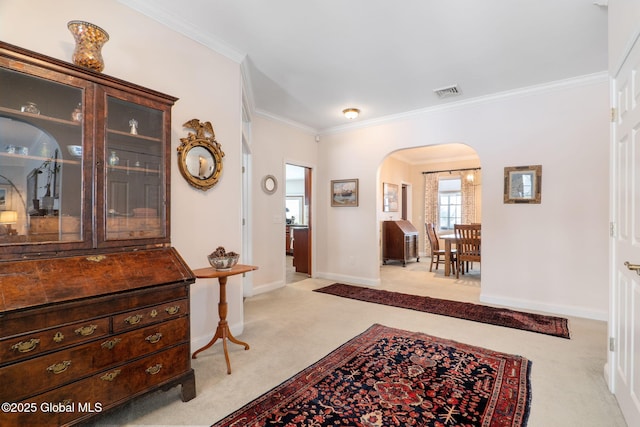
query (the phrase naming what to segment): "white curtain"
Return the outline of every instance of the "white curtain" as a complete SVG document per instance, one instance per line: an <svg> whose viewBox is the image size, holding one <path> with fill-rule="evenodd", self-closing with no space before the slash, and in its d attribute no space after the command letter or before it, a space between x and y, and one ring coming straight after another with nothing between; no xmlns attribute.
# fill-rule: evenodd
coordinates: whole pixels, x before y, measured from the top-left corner
<svg viewBox="0 0 640 427"><path fill-rule="evenodd" d="M475 192L474 181L467 181L467 173L461 173L461 184L462 206L462 210L461 215L463 224L468 224L476 222L475 207L476 207L475 200Z"/></svg>
<svg viewBox="0 0 640 427"><path fill-rule="evenodd" d="M425 173L424 178L425 198L424 215L425 223L434 223L437 229L439 225L438 199L439 181L440 176L452 177L452 172L444 172L442 173ZM468 172L465 171L453 172L461 178L461 192L462 202L461 222L466 224L476 222L476 214L475 191L474 181L467 181ZM425 247L427 252L430 252L430 247L425 228ZM477 180L476 174L474 176Z"/></svg>
<svg viewBox="0 0 640 427"><path fill-rule="evenodd" d="M426 223L434 223L438 228L438 196L439 174L435 173L431 173L427 174L424 174L425 196L424 218ZM426 232L426 228L423 224L424 229L425 249L428 254L431 250L428 238Z"/></svg>

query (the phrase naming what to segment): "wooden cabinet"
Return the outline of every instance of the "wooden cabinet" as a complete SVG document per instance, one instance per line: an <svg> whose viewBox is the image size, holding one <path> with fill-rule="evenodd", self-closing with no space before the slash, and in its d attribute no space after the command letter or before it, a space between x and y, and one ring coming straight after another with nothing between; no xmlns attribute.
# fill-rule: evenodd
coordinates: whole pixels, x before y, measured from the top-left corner
<svg viewBox="0 0 640 427"><path fill-rule="evenodd" d="M3 89L0 99L0 134L4 143L0 146L0 210L14 212L14 220L5 226L0 217L0 260L47 251L86 250L169 244L169 215L170 185L169 176L171 109L177 98L0 42L0 83Z"/></svg>
<svg viewBox="0 0 640 427"><path fill-rule="evenodd" d="M0 214L0 270L0 383L12 385L0 389L0 400L9 403L8 411L0 411L0 425L64 425L82 422L145 393L180 385L184 402L195 397L195 376L190 364L189 287L196 278L170 243L170 151L171 108L176 98L48 57L0 42L0 140L7 143L0 145Z"/></svg>
<svg viewBox="0 0 640 427"><path fill-rule="evenodd" d="M293 255L293 251L291 246L292 236L291 229L290 225L286 225L285 238L285 254L288 255Z"/></svg>
<svg viewBox="0 0 640 427"><path fill-rule="evenodd" d="M183 401L195 398L195 377L190 365L189 286L196 279L173 247L137 251L0 263L0 290L3 326L0 341L0 382L13 385L0 389L0 401L24 405L37 403L36 411L0 412L0 424L5 425L35 425L43 423L57 425L81 421L125 402L134 396L158 389L181 384ZM66 402L72 410L48 412L39 405ZM100 411L88 411L97 405Z"/></svg>
<svg viewBox="0 0 640 427"><path fill-rule="evenodd" d="M311 274L310 264L309 229L308 227L303 227L299 226L295 227L292 226L290 230L293 236L293 266L295 267L295 271L301 273Z"/></svg>
<svg viewBox="0 0 640 427"><path fill-rule="evenodd" d="M409 260L415 258L419 263L418 240L419 231L408 221L402 219L397 221L384 221L382 225L382 237L383 261L384 265L389 260L401 261L404 267Z"/></svg>

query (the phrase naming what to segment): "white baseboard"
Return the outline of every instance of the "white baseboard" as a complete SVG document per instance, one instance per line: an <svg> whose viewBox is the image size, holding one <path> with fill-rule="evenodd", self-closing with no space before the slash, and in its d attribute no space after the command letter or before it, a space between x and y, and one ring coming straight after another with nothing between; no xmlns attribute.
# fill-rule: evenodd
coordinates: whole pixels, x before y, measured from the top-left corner
<svg viewBox="0 0 640 427"><path fill-rule="evenodd" d="M509 308L514 308L525 309L559 315L578 317L608 322L608 313L603 311L591 310L578 307L543 303L527 300L511 298L507 298L481 294L480 301L484 303L503 306Z"/></svg>
<svg viewBox="0 0 640 427"><path fill-rule="evenodd" d="M244 297L249 297L268 292L277 289L284 287L287 284L282 280L278 280L280 281L276 281L269 283L263 284L259 286L254 286L250 294L245 294Z"/></svg>
<svg viewBox="0 0 640 427"><path fill-rule="evenodd" d="M380 279L369 279L356 276L351 276L322 272L317 272L317 278L331 280L338 282L350 284L355 284L369 286L379 286L381 283Z"/></svg>

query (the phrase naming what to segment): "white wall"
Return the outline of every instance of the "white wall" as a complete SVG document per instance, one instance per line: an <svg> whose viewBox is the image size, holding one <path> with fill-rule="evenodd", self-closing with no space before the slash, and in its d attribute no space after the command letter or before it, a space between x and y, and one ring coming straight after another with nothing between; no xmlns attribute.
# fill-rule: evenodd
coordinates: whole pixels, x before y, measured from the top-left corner
<svg viewBox="0 0 640 427"><path fill-rule="evenodd" d="M635 38L638 37L638 21L640 18L640 3L636 0L609 0L608 15L608 35L609 69L612 73L617 71L617 69L622 63Z"/></svg>
<svg viewBox="0 0 640 427"><path fill-rule="evenodd" d="M62 0L51 2L34 0L12 1L1 0L0 5L0 40L70 62L75 42L67 27L67 22L76 19L89 21L105 29L111 37L102 50L106 65L104 73L180 98L172 111L171 236L172 242L192 269L208 266L206 255L220 245L240 253L241 235L241 85L239 65L139 14L113 0L92 1L76 0ZM212 189L204 192L191 188L178 172L176 149L187 132L181 125L192 118L211 122L225 154L220 182ZM208 341L215 331L217 319L218 284L213 280L198 280L192 287L192 335L194 349ZM239 277L231 277L228 282L229 322L235 334L242 332L242 291Z"/></svg>
<svg viewBox="0 0 640 427"><path fill-rule="evenodd" d="M322 192L324 188L317 189L316 181L317 165L316 161L318 145L313 135L308 132L256 114L252 121L252 152L254 185L252 207L253 241L253 263L261 268L254 273L253 294L268 291L285 285L285 198L286 180L285 167L286 163L312 168L312 237L317 233L317 228L313 227L315 223L315 195L318 191ZM261 190L261 181L264 175L274 175L279 183L277 191L270 196ZM314 269L315 250L312 260L312 275Z"/></svg>
<svg viewBox="0 0 640 427"><path fill-rule="evenodd" d="M378 190L378 166L387 154L401 148L456 142L464 143L475 149L480 159L483 180L482 191L483 253L481 299L487 302L607 320L608 172L608 83L605 75L597 75L512 94L413 115L405 119L323 136L319 146L320 186L333 179L356 178L360 179L360 206L356 208L330 208L327 196L320 192L318 204L321 234L318 239L318 274L333 279L373 285L379 283L379 231L377 216L380 194ZM538 205L503 205L503 167L542 164L542 203Z"/></svg>

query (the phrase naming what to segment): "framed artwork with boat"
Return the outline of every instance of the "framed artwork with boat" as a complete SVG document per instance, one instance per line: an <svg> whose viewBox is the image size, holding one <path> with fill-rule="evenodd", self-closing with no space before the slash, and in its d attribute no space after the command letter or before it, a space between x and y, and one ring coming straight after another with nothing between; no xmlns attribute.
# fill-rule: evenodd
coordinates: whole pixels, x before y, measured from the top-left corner
<svg viewBox="0 0 640 427"><path fill-rule="evenodd" d="M358 179L347 179L343 180L331 180L331 207L358 207Z"/></svg>

